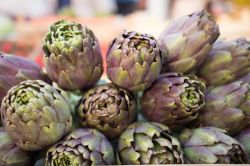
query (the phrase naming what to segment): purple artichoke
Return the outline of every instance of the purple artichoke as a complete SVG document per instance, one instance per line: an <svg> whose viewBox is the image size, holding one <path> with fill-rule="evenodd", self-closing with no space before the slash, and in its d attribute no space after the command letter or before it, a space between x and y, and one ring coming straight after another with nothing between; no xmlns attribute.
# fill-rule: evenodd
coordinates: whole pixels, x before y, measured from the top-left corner
<svg viewBox="0 0 250 166"><path fill-rule="evenodd" d="M77 23L64 20L60 20L50 26L50 30L46 35L44 39L43 48L45 55L45 67L51 80L55 82L63 89L72 90L91 87L99 80L103 72L103 66L101 53L98 41L95 36L93 32L87 27Z"/></svg>
<svg viewBox="0 0 250 166"><path fill-rule="evenodd" d="M145 91L141 100L141 105L143 113L148 120L159 122L167 125L173 129L178 129L189 122L190 122L197 118L199 114L199 112L203 107L205 103L205 84L197 79L195 76L184 76L180 74L174 73L167 73L160 76L158 80L147 90Z"/></svg>
<svg viewBox="0 0 250 166"><path fill-rule="evenodd" d="M43 73L41 68L34 62L28 59L12 55L0 53L0 102L1 102L3 98L7 93L10 88L18 84L23 81L28 80L42 80L48 82L49 82L48 77Z"/></svg>
<svg viewBox="0 0 250 166"><path fill-rule="evenodd" d="M112 84L107 84L99 86L94 88L87 91L83 97L79 106L78 111L81 124L84 126L92 127L97 129L103 133L109 138L115 138L119 137L122 132L135 120L136 116L136 102L132 95L127 91L121 88L116 87Z"/></svg>
<svg viewBox="0 0 250 166"><path fill-rule="evenodd" d="M205 62L201 67L199 71L199 76L205 80L208 85L215 85L217 86L232 82L242 77L250 72L250 42L243 38L240 38L235 40L229 41L224 41L216 42L214 45L212 50L209 54Z"/></svg>
<svg viewBox="0 0 250 166"><path fill-rule="evenodd" d="M220 34L218 26L215 21L207 11L203 10L201 11L192 13L181 18L175 21L168 26L162 33L159 38L159 44L163 52L164 62L163 68L163 72L178 72L187 74L191 72L201 65L204 61L207 55L212 48L213 44Z"/></svg>
<svg viewBox="0 0 250 166"><path fill-rule="evenodd" d="M81 128L83 129L76 129L60 142L56 144L49 149L47 153L46 160L46 166L81 166L79 165L85 166L106 165L110 165L114 164L115 159L113 150L112 146L104 135L95 129Z"/></svg>
<svg viewBox="0 0 250 166"><path fill-rule="evenodd" d="M0 128L0 165L3 166L31 166L31 159L32 155L29 153L16 146L15 144L4 130L4 128Z"/></svg>
<svg viewBox="0 0 250 166"><path fill-rule="evenodd" d="M213 126L221 128L226 130L229 134L233 134L237 133L243 129L243 128L250 127L250 87L249 83L245 83L242 81L237 81L229 84L210 89L206 95L206 103L203 111L201 111L199 118L197 122L199 125L208 126Z"/></svg>
<svg viewBox="0 0 250 166"><path fill-rule="evenodd" d="M118 86L131 91L135 92L144 90L150 86L153 81L157 79L160 73L162 65L161 53L156 40L151 36L147 34L142 34L135 32L127 32L125 31L111 42L107 55L107 73L108 77L112 82Z"/></svg>
<svg viewBox="0 0 250 166"><path fill-rule="evenodd" d="M245 149L242 144L241 144L236 140L232 137L228 136L225 130L213 127L201 127L194 129L184 129L180 134L179 139L182 145L184 153L185 163L194 164L242 164L247 163L247 154Z"/></svg>

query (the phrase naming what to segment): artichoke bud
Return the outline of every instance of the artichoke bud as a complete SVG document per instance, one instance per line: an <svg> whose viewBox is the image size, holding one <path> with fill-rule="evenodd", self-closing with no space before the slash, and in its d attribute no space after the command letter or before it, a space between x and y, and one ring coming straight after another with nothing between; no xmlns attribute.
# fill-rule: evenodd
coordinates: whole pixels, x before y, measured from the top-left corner
<svg viewBox="0 0 250 166"><path fill-rule="evenodd" d="M122 132L135 120L136 116L136 102L133 96L127 91L121 88L116 87L112 84L106 84L95 87L86 92L78 108L78 112L80 119L82 125L98 129L102 132L109 138L115 138L119 137Z"/></svg>
<svg viewBox="0 0 250 166"><path fill-rule="evenodd" d="M148 120L159 122L167 125L174 130L178 130L184 126L188 123L194 120L198 117L199 113L205 105L205 94L206 88L204 83L194 76L183 76L182 74L174 73L167 73L161 75L148 90L145 91L141 100L141 104L143 113Z"/></svg>
<svg viewBox="0 0 250 166"><path fill-rule="evenodd" d="M179 139L182 145L184 153L185 162L191 164L243 164L247 162L247 154L245 148L238 141L231 137L227 135L226 131L222 129L213 127L199 127L201 128L189 129L185 129L179 134Z"/></svg>
<svg viewBox="0 0 250 166"><path fill-rule="evenodd" d="M136 92L144 90L150 86L155 79L159 76L162 64L162 59L160 50L157 42L151 35L145 34L141 34L133 31L131 32L125 32L124 32L112 41L109 47L107 55L107 74L110 80L116 85L120 87L131 91Z"/></svg>
<svg viewBox="0 0 250 166"><path fill-rule="evenodd" d="M4 130L4 128L0 128L0 165L3 166L27 166L31 165L31 162L32 154L29 153L16 146L15 144Z"/></svg>
<svg viewBox="0 0 250 166"><path fill-rule="evenodd" d="M8 92L4 99L2 100L1 109L2 118L6 131L9 135L16 145L25 150L30 151L35 151L51 145L55 143L71 130L72 126L71 106L68 98L65 92L61 90L57 89L46 83L40 80L28 80L22 82L18 85L11 88Z"/></svg>
<svg viewBox="0 0 250 166"><path fill-rule="evenodd" d="M45 54L45 58L44 59L47 72L50 79L57 83L60 88L68 90L75 90L79 89L88 88L94 85L100 78L103 72L103 65L101 53L99 43L94 34L89 28L78 23L64 20L61 20L56 22L50 26L49 31L45 36L43 43L43 50Z"/></svg>
<svg viewBox="0 0 250 166"><path fill-rule="evenodd" d="M209 54L206 61L201 67L198 73L200 77L206 81L208 85L215 86L223 85L234 81L237 80L246 75L250 72L250 42L248 41L244 38L239 38L234 40L228 41L224 41L226 40L219 41L214 44L213 48Z"/></svg>
<svg viewBox="0 0 250 166"><path fill-rule="evenodd" d="M114 154L112 146L104 135L98 131L94 129L83 128L81 129L76 129L62 140L53 146L47 151L46 160L46 166L71 166L88 165L92 166L99 165L110 165L114 164Z"/></svg>
<svg viewBox="0 0 250 166"><path fill-rule="evenodd" d="M170 131L168 127L164 125L158 123L142 122L137 122L129 126L123 133L119 139L118 146L117 155L116 153L117 160L117 164L131 165L148 164L183 164L183 154L182 149L178 140L174 137L170 135Z"/></svg>
<svg viewBox="0 0 250 166"><path fill-rule="evenodd" d="M164 62L162 72L178 72L186 74L190 74L200 66L205 60L208 54L212 48L213 43L214 43L220 34L218 26L215 21L213 17L207 11L204 10L196 12L178 19L169 25L161 34L159 38L159 44L161 49L163 53Z"/></svg>

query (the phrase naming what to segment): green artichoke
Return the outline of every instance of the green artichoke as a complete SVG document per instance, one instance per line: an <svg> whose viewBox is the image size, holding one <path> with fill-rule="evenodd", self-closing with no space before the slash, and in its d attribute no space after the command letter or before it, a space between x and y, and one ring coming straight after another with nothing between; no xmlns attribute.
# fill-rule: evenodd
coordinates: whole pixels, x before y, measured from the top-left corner
<svg viewBox="0 0 250 166"><path fill-rule="evenodd" d="M116 87L112 84L104 84L106 85L101 85L87 91L83 97L79 106L78 111L79 118L82 125L98 129L108 137L112 139L119 137L122 132L135 120L136 114L136 102L132 95L127 91L123 89Z"/></svg>
<svg viewBox="0 0 250 166"><path fill-rule="evenodd" d="M229 84L217 87L209 90L206 95L205 106L203 111L201 111L200 115L197 122L199 125L208 126L212 126L224 129L231 135L236 133L242 130L243 128L250 127L250 87L249 83L245 83L242 81L237 81Z"/></svg>
<svg viewBox="0 0 250 166"><path fill-rule="evenodd" d="M20 83L19 85L12 87L2 101L1 110L3 123L6 130L9 135L16 144L23 149L28 151L32 151L39 150L43 148L51 145L55 143L61 139L64 135L68 133L72 126L72 119L69 101L66 94L61 90L57 89L46 83L40 80L28 80Z"/></svg>
<svg viewBox="0 0 250 166"><path fill-rule="evenodd" d="M184 153L185 163L196 164L243 164L247 162L247 156L245 148L235 139L227 135L225 130L213 127L202 127L194 129L184 129L180 134L179 139L182 145Z"/></svg>
<svg viewBox="0 0 250 166"><path fill-rule="evenodd" d="M201 67L199 71L199 76L204 79L207 83L209 85L214 85L216 86L225 84L236 80L242 77L250 72L250 42L243 38L240 38L235 40L229 41L224 41L216 42L212 50L209 54L205 62Z"/></svg>
<svg viewBox="0 0 250 166"><path fill-rule="evenodd" d="M112 41L108 50L107 57L107 73L108 77L112 82L118 86L131 91L136 92L144 90L150 86L153 81L157 79L160 73L162 65L162 61L161 54L157 41L151 36L147 34L142 34L135 32L126 32L126 31Z"/></svg>
<svg viewBox="0 0 250 166"><path fill-rule="evenodd" d="M95 129L81 128L83 129L77 129L68 135L65 139L51 147L48 151L46 157L46 166L81 166L79 165L85 166L106 165L110 165L114 164L115 159L113 150L112 146L104 135Z"/></svg>
<svg viewBox="0 0 250 166"><path fill-rule="evenodd" d="M243 130L235 136L235 140L236 138L246 149L248 156L248 162L250 165L250 128L247 128Z"/></svg>
<svg viewBox="0 0 250 166"><path fill-rule="evenodd" d="M49 80L47 76L43 73L41 68L34 62L28 59L12 55L0 53L0 103L10 88L18 84L23 81L28 80L37 80L35 79L43 80L47 82L49 82Z"/></svg>
<svg viewBox="0 0 250 166"><path fill-rule="evenodd" d="M31 166L31 159L32 155L16 146L9 136L8 135L4 130L4 128L0 128L0 165L3 166Z"/></svg>
<svg viewBox="0 0 250 166"><path fill-rule="evenodd" d="M72 90L91 87L93 85L99 80L103 72L103 68L102 59L101 53L98 41L95 36L93 32L87 27L77 23L64 20L60 20L50 26L50 30L46 35L44 39L43 46L43 50L45 54L45 67L51 80L57 83L62 89Z"/></svg>
<svg viewBox="0 0 250 166"><path fill-rule="evenodd" d="M178 129L182 127L187 123L192 121L198 117L199 113L205 104L205 84L199 80L194 76L184 76L180 74L176 73L168 73L161 75L158 79L149 89L145 91L141 99L141 103L142 111L145 116L148 120L159 122L167 125L173 129Z"/></svg>
<svg viewBox="0 0 250 166"><path fill-rule="evenodd" d="M193 71L203 63L207 55L212 48L213 43L214 43L220 34L218 26L215 21L207 11L203 10L185 16L175 21L168 26L162 33L159 38L159 44L163 52L164 61L163 68L163 72L178 72L187 74Z"/></svg>
<svg viewBox="0 0 250 166"><path fill-rule="evenodd" d="M117 164L134 165L145 164L183 164L183 154L182 149L179 142L176 138L171 136L169 133L170 132L168 127L164 125L158 123L142 122L138 122L129 126L121 136L119 139L117 153L116 155L117 159Z"/></svg>

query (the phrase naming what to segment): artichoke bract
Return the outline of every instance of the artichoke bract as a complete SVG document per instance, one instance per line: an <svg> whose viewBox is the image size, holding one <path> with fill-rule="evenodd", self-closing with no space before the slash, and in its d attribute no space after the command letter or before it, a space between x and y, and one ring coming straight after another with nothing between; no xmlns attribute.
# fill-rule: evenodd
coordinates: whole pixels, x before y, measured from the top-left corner
<svg viewBox="0 0 250 166"><path fill-rule="evenodd" d="M245 148L238 141L231 137L227 135L225 130L213 127L201 127L194 129L184 129L180 134L179 139L182 145L184 153L185 163L194 164L243 164L247 162L247 154Z"/></svg>
<svg viewBox="0 0 250 166"><path fill-rule="evenodd" d="M199 119L198 117L197 123L206 126L212 126L221 128L226 130L230 135L235 134L245 128L250 126L250 87L249 83L245 83L242 81L237 81L229 84L210 89L207 93L205 102L206 102L204 109L200 114Z"/></svg>
<svg viewBox="0 0 250 166"><path fill-rule="evenodd" d="M174 73L165 73L160 76L149 89L145 91L141 99L141 103L142 111L145 116L148 120L159 122L167 125L173 129L179 129L189 122L190 122L197 118L201 109L205 106L205 96L204 94L206 89L205 84L194 76L183 76L182 74Z"/></svg>
<svg viewBox="0 0 250 166"><path fill-rule="evenodd" d="M95 129L81 128L83 129L77 129L68 135L65 139L51 147L48 151L46 157L46 166L75 166L84 165L88 166L103 165L110 165L114 164L115 160L114 154L112 146L105 136L101 133Z"/></svg>
<svg viewBox="0 0 250 166"><path fill-rule="evenodd" d="M205 80L208 85L213 85L217 86L232 82L242 77L250 72L250 42L243 38L239 38L234 40L228 41L220 41L215 43L212 50L209 54L205 62L201 67L199 71L199 76Z"/></svg>
<svg viewBox="0 0 250 166"><path fill-rule="evenodd" d="M103 65L101 53L99 43L94 34L89 28L80 24L74 22L70 22L65 20L60 20L50 26L49 32L45 36L43 44L43 50L45 54L44 61L45 59L45 67L50 78L52 80L58 84L62 89L72 90L91 87L99 80L103 72Z"/></svg>
<svg viewBox="0 0 250 166"><path fill-rule="evenodd" d="M159 44L162 50L164 59L163 72L178 72L187 74L191 72L201 65L204 61L207 55L212 48L213 43L214 43L220 34L218 26L215 21L207 11L203 10L201 11L195 12L191 14L178 19L169 25L161 34L159 38Z"/></svg>
<svg viewBox="0 0 250 166"><path fill-rule="evenodd" d="M28 80L43 80L47 82L49 82L48 77L43 73L41 68L34 62L28 59L20 57L13 55L0 53L0 103L5 95L6 95L9 89L14 86L23 81Z"/></svg>
<svg viewBox="0 0 250 166"><path fill-rule="evenodd" d="M87 91L83 97L79 106L78 111L79 118L82 125L98 129L100 131L105 134L109 138L115 138L119 137L122 132L135 120L136 116L136 102L133 96L126 90L117 87L112 84L104 84L106 85L101 85Z"/></svg>
<svg viewBox="0 0 250 166"><path fill-rule="evenodd" d="M118 86L131 91L136 92L144 90L150 86L155 79L157 79L160 73L162 65L162 61L161 52L159 48L156 40L151 36L147 34L141 34L133 31L129 32L125 31L112 41L109 47L107 55L107 73L108 77L112 82Z"/></svg>
<svg viewBox="0 0 250 166"><path fill-rule="evenodd" d="M250 128L247 128L243 130L235 136L234 135L235 139L236 139L244 146L247 152L248 156L248 163L250 163Z"/></svg>
<svg viewBox="0 0 250 166"><path fill-rule="evenodd" d="M118 147L116 155L117 160L117 164L134 165L145 164L182 164L184 160L183 159L183 152L180 144L178 140L174 137L169 134L170 132L168 127L164 125L158 123L142 122L138 122L129 126L121 136L118 142Z"/></svg>
<svg viewBox="0 0 250 166"><path fill-rule="evenodd" d="M0 130L0 165L3 166L31 166L31 159L32 155L18 147L15 144L4 130L5 129L1 127Z"/></svg>
<svg viewBox="0 0 250 166"><path fill-rule="evenodd" d="M60 140L64 135L68 133L72 126L72 119L69 101L65 92L61 90L55 88L41 80L28 80L20 83L19 85L12 87L2 101L1 110L2 120L5 128L7 132L13 141L20 147L25 150L30 151L40 150L53 144Z"/></svg>

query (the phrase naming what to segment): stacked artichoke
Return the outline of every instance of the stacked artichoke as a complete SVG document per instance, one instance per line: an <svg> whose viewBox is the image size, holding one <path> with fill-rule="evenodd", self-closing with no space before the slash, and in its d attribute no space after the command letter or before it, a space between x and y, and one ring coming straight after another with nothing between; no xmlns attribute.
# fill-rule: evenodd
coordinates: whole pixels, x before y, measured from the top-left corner
<svg viewBox="0 0 250 166"><path fill-rule="evenodd" d="M56 166L107 165L118 164L122 165L159 164L239 164L250 163L250 42L243 38L239 38L231 41L222 40L216 41L220 33L218 26L212 16L207 11L203 10L188 15L173 22L161 33L158 40L148 34L131 31L124 31L111 41L106 56L107 69L103 70L103 61L98 40L91 29L78 23L65 20L60 20L52 24L44 38L42 47L44 52L45 72L32 61L12 55L0 54L0 99L1 103L0 140L0 165L13 166ZM104 70L110 82L102 82L101 78Z"/></svg>

